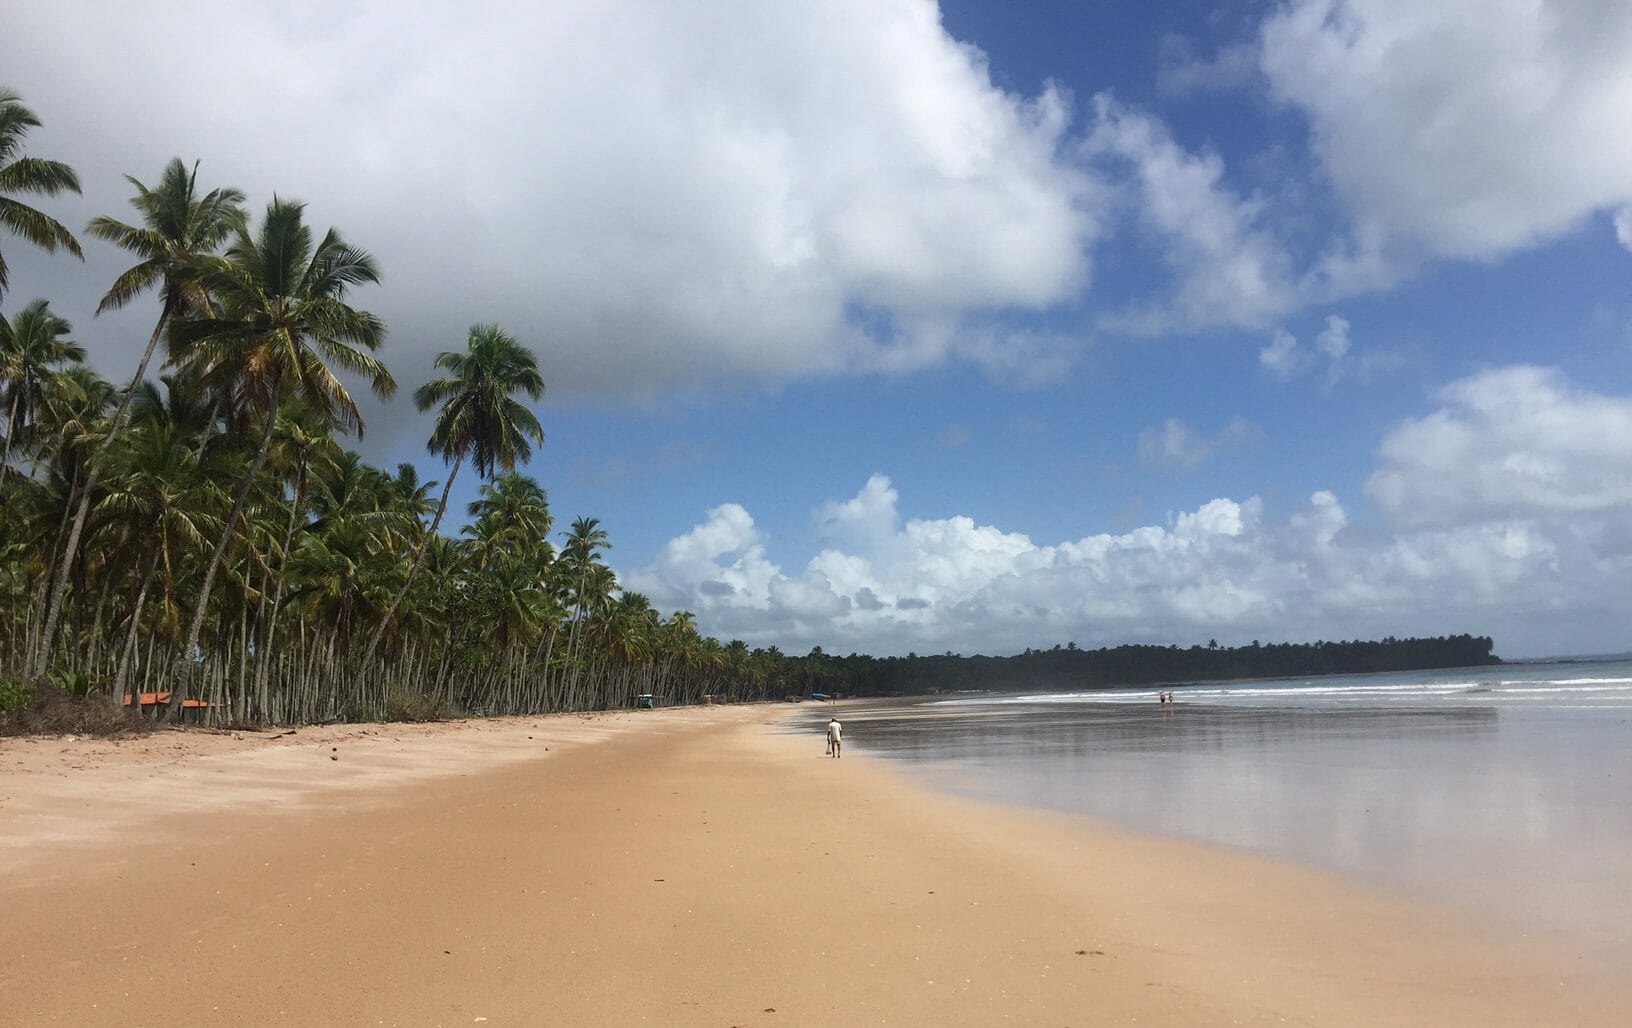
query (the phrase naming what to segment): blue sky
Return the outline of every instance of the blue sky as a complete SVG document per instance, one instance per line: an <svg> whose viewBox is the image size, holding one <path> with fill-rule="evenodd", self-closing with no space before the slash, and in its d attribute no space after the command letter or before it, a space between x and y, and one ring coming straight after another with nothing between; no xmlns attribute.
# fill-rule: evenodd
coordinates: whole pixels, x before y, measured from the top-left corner
<svg viewBox="0 0 1632 1028"><path fill-rule="evenodd" d="M87 189L55 210L70 225L125 206L124 172L149 180L171 155L203 159L203 180L296 197L381 259L386 284L356 297L392 325L387 356L405 396L370 409L364 453L442 476L422 447L429 425L404 398L472 322L497 320L538 350L551 390L539 410L549 438L529 470L548 488L558 519L601 517L621 579L665 609L692 609L706 632L794 650L1015 652L1027 646L1370 637L1469 631L1494 635L1504 656L1621 650L1632 644L1632 372L1632 7L1547 0L1285 0L1268 4L1004 3L861 0L820 5L612 3L436 7L285 5L275 11L178 4L142 14L71 1L11 14L0 48L9 82L45 120L32 150L76 165ZM17 300L50 296L109 374L128 374L149 312L92 319L96 298L122 264L97 244L84 265L7 246ZM207 88L162 56L178 40L234 69Z"/></svg>

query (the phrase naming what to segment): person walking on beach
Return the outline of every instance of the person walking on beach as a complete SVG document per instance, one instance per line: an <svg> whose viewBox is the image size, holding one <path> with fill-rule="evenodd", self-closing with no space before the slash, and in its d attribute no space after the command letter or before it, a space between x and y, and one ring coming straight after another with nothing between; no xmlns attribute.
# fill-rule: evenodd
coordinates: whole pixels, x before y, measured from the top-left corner
<svg viewBox="0 0 1632 1028"><path fill-rule="evenodd" d="M842 725L836 718L831 718L826 726L827 748L828 754L834 758L841 757L842 737Z"/></svg>

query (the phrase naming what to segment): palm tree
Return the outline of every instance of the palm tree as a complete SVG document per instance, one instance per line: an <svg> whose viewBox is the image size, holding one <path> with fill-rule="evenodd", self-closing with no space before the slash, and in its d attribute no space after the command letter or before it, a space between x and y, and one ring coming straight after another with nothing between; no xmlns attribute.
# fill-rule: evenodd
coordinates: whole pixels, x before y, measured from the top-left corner
<svg viewBox="0 0 1632 1028"><path fill-rule="evenodd" d="M163 570L165 611L173 610L178 568L186 551L202 552L218 520L207 512L212 503L209 485L200 474L196 456L184 426L160 419L143 420L114 455L111 480L104 496L98 499L92 530L93 536L108 527L123 527L126 538L142 540L150 550L140 575L126 640L121 648L115 679L115 695L121 694L136 643L149 590L156 573Z"/></svg>
<svg viewBox="0 0 1632 1028"><path fill-rule="evenodd" d="M50 375L45 382L33 415L33 423L19 441L23 448L35 452L38 461L49 463L54 470L78 481L82 479L89 453L105 436L108 412L119 400L120 394L116 387L98 374L89 364L76 363Z"/></svg>
<svg viewBox="0 0 1632 1028"><path fill-rule="evenodd" d="M379 536L366 526L348 519L333 525L329 532L305 537L291 556L291 578L298 583L290 594L290 603L302 606L316 614L320 623L343 643L364 623L372 620L372 612L385 595L377 583L384 572L390 556L381 549Z"/></svg>
<svg viewBox="0 0 1632 1028"><path fill-rule="evenodd" d="M6 409L6 443L0 461L0 475L9 466L15 442L43 397L48 380L60 365L84 361L86 354L82 347L65 338L71 331L70 323L52 312L46 300L36 300L10 319L0 313L0 382L4 386L3 399Z"/></svg>
<svg viewBox="0 0 1632 1028"><path fill-rule="evenodd" d="M30 129L41 125L40 119L10 90L0 86L0 226L49 252L54 252L59 246L84 259L79 244L65 226L41 212L13 198L8 194L21 193L54 196L63 191L81 193L78 176L68 164L20 155L20 151ZM0 296L9 286L9 268L0 252Z"/></svg>
<svg viewBox="0 0 1632 1028"><path fill-rule="evenodd" d="M432 525L417 549L401 591L388 609L365 654L364 665L370 662L414 579L425 552L425 539L435 535L445 511L452 484L464 460L469 456L482 478L491 478L499 466L512 472L517 464L531 459L531 441L542 444L544 435L536 416L513 396L519 392L537 401L546 389L534 354L496 324L477 324L470 329L466 352L446 351L438 355L434 365L451 373L446 377L428 381L415 392L415 404L422 412L441 403L428 448L452 464Z"/></svg>
<svg viewBox="0 0 1632 1028"><path fill-rule="evenodd" d="M425 530L424 517L434 512L436 506L429 498L432 492L440 483L434 480L421 481L417 469L412 463L400 462L394 476L382 475L379 492L379 527L382 543L389 552L405 559L421 543Z"/></svg>
<svg viewBox="0 0 1632 1028"><path fill-rule="evenodd" d="M273 199L257 234L241 223L225 256L203 256L195 262L196 285L213 298L217 310L180 322L176 332L179 359L198 366L209 380L236 382L261 421L261 438L255 456L242 480L202 582L184 647L177 659L177 693L185 699L186 676L179 671L191 664L198 646L214 579L251 489L266 460L276 427L278 404L286 398L298 399L320 422L363 431L363 418L350 394L329 365L366 377L377 395L386 399L395 391L395 381L373 352L382 344L386 328L376 316L344 302L350 286L379 282L378 266L370 254L346 243L332 227L317 244L303 220L304 203Z"/></svg>
<svg viewBox="0 0 1632 1028"><path fill-rule="evenodd" d="M574 616L569 635L567 659L569 664L579 656L578 646L582 624L590 609L610 591L610 587L600 588L604 584L596 574L602 567L597 563L600 549L611 549L609 537L596 518L578 518L573 522L562 551L562 561L577 580L574 589ZM594 579L597 589L589 589Z"/></svg>
<svg viewBox="0 0 1632 1028"><path fill-rule="evenodd" d="M291 483L292 493L288 518L279 548L280 564L273 586L269 614L264 618L262 636L257 645L255 683L255 693L263 697L285 590L297 526L306 516L306 502L309 477L314 470L321 474L334 469L341 454L340 446L297 404L287 404L278 412L279 424L268 462L280 479Z"/></svg>
<svg viewBox="0 0 1632 1028"><path fill-rule="evenodd" d="M41 667L52 643L70 568L76 555L90 500L105 454L121 430L128 409L166 326L191 307L207 311L209 302L192 277L193 270L200 256L213 253L243 221L243 193L233 188L216 189L199 198L196 186L197 163L189 173L179 158L172 158L153 190L131 176L125 176L138 192L130 201L141 216L143 227L134 227L103 215L92 220L86 231L139 257L139 262L118 277L102 299L96 313L120 308L151 287L158 287L161 313L109 430L91 458L87 480L49 596L37 665Z"/></svg>
<svg viewBox="0 0 1632 1028"><path fill-rule="evenodd" d="M479 498L466 508L473 522L464 530L472 537L478 557L477 566L483 570L501 551L528 557L538 554L546 558L554 556L547 537L553 526L545 490L531 477L512 472L499 476L481 487Z"/></svg>
<svg viewBox="0 0 1632 1028"><path fill-rule="evenodd" d="M62 546L76 501L86 492L85 460L105 433L107 412L118 402L118 390L86 364L78 363L46 375L30 416L30 424L20 429L12 452L44 474L44 490L56 526L48 547L41 550L41 558L48 567ZM82 559L72 565L75 589L82 595L88 568L98 561ZM77 645L85 611L82 607L74 623L77 644L71 649L71 663L77 665L84 652ZM34 611L37 620L40 600L46 596L50 575L41 573Z"/></svg>

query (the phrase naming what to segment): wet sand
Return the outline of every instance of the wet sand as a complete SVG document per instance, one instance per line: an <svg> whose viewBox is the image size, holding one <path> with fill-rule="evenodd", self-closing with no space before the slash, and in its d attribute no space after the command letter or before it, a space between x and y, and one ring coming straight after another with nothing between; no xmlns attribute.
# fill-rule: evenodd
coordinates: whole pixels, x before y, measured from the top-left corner
<svg viewBox="0 0 1632 1028"><path fill-rule="evenodd" d="M186 735L120 744L48 741L0 743L0 1025L486 1025L1223 1024L1620 1024L1632 991L1588 958L1309 869L1188 842L1125 834L1088 819L1015 810L931 793L865 753L863 739L848 739L846 760L824 759L821 739L777 733L786 708L764 706L405 727L315 729L276 739Z"/></svg>
<svg viewBox="0 0 1632 1028"><path fill-rule="evenodd" d="M1273 697L1191 699L1161 707L1140 692L1138 702L1028 702L1004 696L924 705L858 705L845 719L876 753L940 788L977 798L1099 817L1136 832L1193 839L1324 869L1505 920L1511 931L1560 936L1558 940L1632 968L1632 808L1626 786L1632 779L1632 704L1576 710L1526 699L1497 706L1484 695L1275 705Z"/></svg>

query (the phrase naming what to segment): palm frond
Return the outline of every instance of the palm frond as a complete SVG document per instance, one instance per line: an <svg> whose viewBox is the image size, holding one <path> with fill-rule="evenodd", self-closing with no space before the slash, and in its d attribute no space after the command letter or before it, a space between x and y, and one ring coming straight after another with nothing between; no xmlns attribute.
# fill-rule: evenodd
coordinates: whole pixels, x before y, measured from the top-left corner
<svg viewBox="0 0 1632 1028"><path fill-rule="evenodd" d="M0 190L53 196L65 191L77 194L81 192L81 184L76 172L69 166L61 162L29 157L22 157L0 167Z"/></svg>
<svg viewBox="0 0 1632 1028"><path fill-rule="evenodd" d="M7 197L0 196L0 226L48 252L54 252L59 246L83 260L83 252L78 242L68 228L42 212Z"/></svg>

